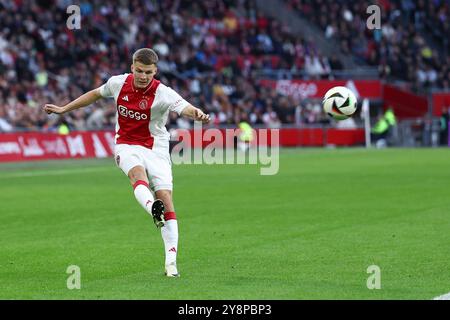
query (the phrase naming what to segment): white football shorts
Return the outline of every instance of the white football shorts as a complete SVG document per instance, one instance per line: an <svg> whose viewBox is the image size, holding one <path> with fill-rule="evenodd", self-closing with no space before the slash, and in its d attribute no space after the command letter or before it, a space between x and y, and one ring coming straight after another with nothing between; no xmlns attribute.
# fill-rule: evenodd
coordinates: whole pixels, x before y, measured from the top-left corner
<svg viewBox="0 0 450 320"><path fill-rule="evenodd" d="M152 191L165 190L172 190L173 188L171 162L168 145L157 143L155 143L152 149L149 149L139 145L119 144L115 146L115 161L117 166L128 176L129 171L134 167L139 165L145 168L149 179L149 185Z"/></svg>

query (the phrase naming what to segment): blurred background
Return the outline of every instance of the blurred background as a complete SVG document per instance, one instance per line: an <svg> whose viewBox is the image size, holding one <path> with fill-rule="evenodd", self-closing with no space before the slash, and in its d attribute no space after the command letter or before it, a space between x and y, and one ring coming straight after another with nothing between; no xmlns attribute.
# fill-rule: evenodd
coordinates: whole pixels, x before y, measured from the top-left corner
<svg viewBox="0 0 450 320"><path fill-rule="evenodd" d="M0 132L9 134L0 134L0 155L11 155L24 145L13 133L45 132L66 134L79 131L101 130L112 131L115 121L115 108L113 100L105 100L63 116L49 116L40 109L46 103L63 105L85 92L101 85L112 75L129 72L132 52L141 47L152 47L160 57L158 78L176 90L191 103L212 115L211 127L234 127L245 121L254 128L281 128L281 146L352 146L369 145L368 129L371 134L371 144L381 147L396 146L448 146L448 115L450 105L449 0L381 0L377 1L313 0L218 0L186 1L182 0L144 1L1 0L0 5ZM321 102L324 92L336 85L345 85L354 91L358 98L358 112L346 121L333 121L322 111ZM72 4L79 5L81 17L80 29L69 29L67 8ZM367 8L375 3L380 9L380 28L369 29ZM189 130L193 124L171 114L168 129L184 128ZM17 148L11 145L16 140Z"/></svg>

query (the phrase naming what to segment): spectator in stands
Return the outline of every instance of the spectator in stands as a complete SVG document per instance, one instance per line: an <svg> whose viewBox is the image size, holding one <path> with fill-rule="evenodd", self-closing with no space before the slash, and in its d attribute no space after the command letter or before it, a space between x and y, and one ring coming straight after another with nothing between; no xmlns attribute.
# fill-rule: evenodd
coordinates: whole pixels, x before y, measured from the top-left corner
<svg viewBox="0 0 450 320"><path fill-rule="evenodd" d="M0 99L0 132L9 132L13 130L13 126L6 120L6 113L3 107L2 106L2 102Z"/></svg>
<svg viewBox="0 0 450 320"><path fill-rule="evenodd" d="M266 111L263 115L262 118L265 125L269 128L280 128L281 126L281 122L276 113L272 108L271 103L272 102L268 102Z"/></svg>
<svg viewBox="0 0 450 320"><path fill-rule="evenodd" d="M450 111L450 107L444 107L440 118L440 145L447 146L449 142L448 140L449 138L449 131Z"/></svg>

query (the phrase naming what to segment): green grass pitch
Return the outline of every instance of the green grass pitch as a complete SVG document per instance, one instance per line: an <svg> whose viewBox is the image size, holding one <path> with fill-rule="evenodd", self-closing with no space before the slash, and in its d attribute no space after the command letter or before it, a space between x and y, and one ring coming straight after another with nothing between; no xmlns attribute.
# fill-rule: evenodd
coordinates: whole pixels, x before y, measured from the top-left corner
<svg viewBox="0 0 450 320"><path fill-rule="evenodd" d="M0 299L429 299L450 292L449 251L450 233L450 149L401 149L379 150L351 149L282 149L280 153L280 170L276 176L260 176L258 165L174 165L174 198L180 233L178 264L181 278L176 279L163 277L163 246L160 233L135 200L128 180L114 164L112 159L52 161L0 165L1 206L0 215ZM68 265L78 265L81 271L81 290L69 290L66 285ZM366 285L369 274L366 269L371 265L378 265L381 271L381 289L369 290Z"/></svg>

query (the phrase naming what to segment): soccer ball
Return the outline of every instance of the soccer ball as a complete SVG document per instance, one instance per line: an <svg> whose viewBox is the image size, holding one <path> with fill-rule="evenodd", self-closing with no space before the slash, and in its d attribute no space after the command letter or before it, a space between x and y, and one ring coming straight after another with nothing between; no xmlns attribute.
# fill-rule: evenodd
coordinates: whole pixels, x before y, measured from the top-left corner
<svg viewBox="0 0 450 320"><path fill-rule="evenodd" d="M353 92L349 89L345 87L341 86L336 86L327 91L324 97L322 105L325 112L331 117L337 120L343 120L349 118L353 114L354 114L357 108L357 101L355 96Z"/></svg>

